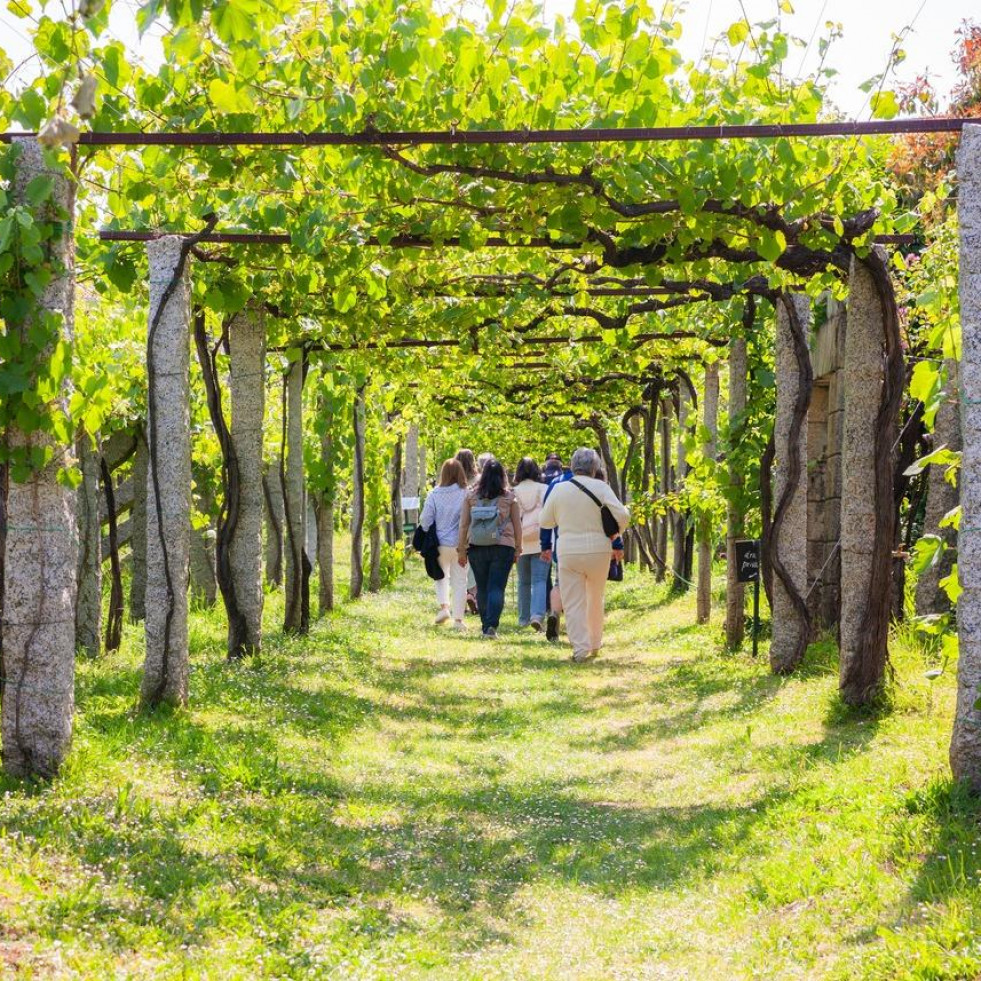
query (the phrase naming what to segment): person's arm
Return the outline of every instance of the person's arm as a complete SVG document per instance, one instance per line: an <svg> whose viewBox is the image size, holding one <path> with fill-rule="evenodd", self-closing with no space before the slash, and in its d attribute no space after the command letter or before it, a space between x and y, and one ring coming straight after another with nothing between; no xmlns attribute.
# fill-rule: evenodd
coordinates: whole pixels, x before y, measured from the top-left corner
<svg viewBox="0 0 981 981"><path fill-rule="evenodd" d="M470 496L468 493L463 500L461 512L459 535L457 548L458 554L458 560L460 565L467 565L467 551L469 536L469 529L471 521L470 506Z"/></svg>
<svg viewBox="0 0 981 981"><path fill-rule="evenodd" d="M435 500L431 492L426 498L420 518L419 523L423 530L427 531L435 519Z"/></svg>
<svg viewBox="0 0 981 981"><path fill-rule="evenodd" d="M520 508L516 498L512 498L510 506L510 513L515 541L515 562L519 558L522 553L522 532Z"/></svg>
<svg viewBox="0 0 981 981"><path fill-rule="evenodd" d="M604 489L600 500L607 505L617 521L621 532L625 531L629 525L630 521L630 515L628 510L608 485L604 485Z"/></svg>
<svg viewBox="0 0 981 981"><path fill-rule="evenodd" d="M540 516L540 534L541 558L547 561L551 561L554 542L553 530L557 524L554 499L550 493L552 486L546 494L545 501Z"/></svg>
<svg viewBox="0 0 981 981"><path fill-rule="evenodd" d="M549 553L549 559L553 544L553 530L552 525L546 528L541 520L541 516L544 512L544 508L545 502L547 502L554 487L554 483L550 483L544 488L543 501L543 510L540 515L540 551L543 553Z"/></svg>

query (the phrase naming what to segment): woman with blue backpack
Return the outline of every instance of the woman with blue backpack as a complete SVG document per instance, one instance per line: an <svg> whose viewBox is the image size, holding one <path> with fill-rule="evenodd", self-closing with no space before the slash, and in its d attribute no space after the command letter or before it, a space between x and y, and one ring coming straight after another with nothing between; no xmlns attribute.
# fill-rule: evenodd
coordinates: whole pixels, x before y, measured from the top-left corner
<svg viewBox="0 0 981 981"><path fill-rule="evenodd" d="M504 604L505 592L511 570L521 553L522 532L520 511L514 495L509 488L506 472L499 461L492 459L486 463L476 485L465 497L461 513L458 546L458 561L461 568L469 564L477 583L477 599L484 638L496 637Z"/></svg>

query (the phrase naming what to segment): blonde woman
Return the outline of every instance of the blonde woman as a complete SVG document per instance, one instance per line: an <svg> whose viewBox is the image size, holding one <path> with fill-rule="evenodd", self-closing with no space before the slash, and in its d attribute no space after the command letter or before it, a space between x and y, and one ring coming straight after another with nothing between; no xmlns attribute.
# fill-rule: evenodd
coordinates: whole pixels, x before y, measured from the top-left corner
<svg viewBox="0 0 981 981"><path fill-rule="evenodd" d="M435 621L438 626L452 617L454 628L463 632L466 606L468 568L459 566L458 553L461 513L467 493L467 481L463 466L456 458L444 461L441 470L439 484L427 495L419 525L427 532L434 523L439 544L439 564L445 576L434 584L439 608Z"/></svg>

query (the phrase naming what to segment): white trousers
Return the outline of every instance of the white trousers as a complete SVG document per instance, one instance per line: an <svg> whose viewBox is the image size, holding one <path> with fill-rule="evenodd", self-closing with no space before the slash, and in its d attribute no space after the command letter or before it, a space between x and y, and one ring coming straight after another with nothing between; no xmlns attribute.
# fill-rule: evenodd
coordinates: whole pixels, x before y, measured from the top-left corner
<svg viewBox="0 0 981 981"><path fill-rule="evenodd" d="M562 605L566 619L566 632L575 654L580 655L599 650L602 644L604 613L604 597L611 556L610 550L599 553L567 554L560 549L558 561Z"/></svg>
<svg viewBox="0 0 981 981"><path fill-rule="evenodd" d="M463 567L459 566L457 546L441 546L439 548L439 563L444 573L444 578L435 582L437 602L442 606L450 606L453 619L463 621L466 607L467 579L469 566Z"/></svg>

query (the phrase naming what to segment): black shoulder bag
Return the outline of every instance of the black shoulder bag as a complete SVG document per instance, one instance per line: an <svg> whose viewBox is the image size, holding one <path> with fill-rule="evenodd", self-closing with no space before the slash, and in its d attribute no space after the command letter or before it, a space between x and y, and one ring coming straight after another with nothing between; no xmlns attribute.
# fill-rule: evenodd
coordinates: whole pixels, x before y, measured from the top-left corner
<svg viewBox="0 0 981 981"><path fill-rule="evenodd" d="M607 505L601 502L598 497L587 488L573 478L570 482L590 497L600 509L601 519L604 534L611 539L620 533L619 525L616 519Z"/></svg>
<svg viewBox="0 0 981 981"><path fill-rule="evenodd" d="M619 525L608 506L600 501L596 496L583 485L573 479L569 481L585 493L600 507L601 517L604 533L611 539L617 536L620 532ZM611 558L607 579L611 581L621 582L623 578L623 563L615 558Z"/></svg>

